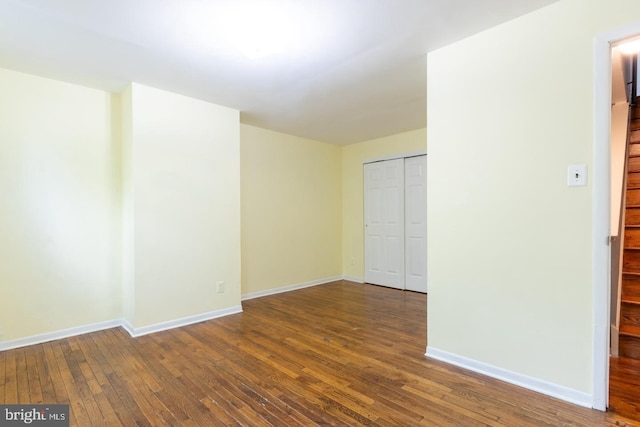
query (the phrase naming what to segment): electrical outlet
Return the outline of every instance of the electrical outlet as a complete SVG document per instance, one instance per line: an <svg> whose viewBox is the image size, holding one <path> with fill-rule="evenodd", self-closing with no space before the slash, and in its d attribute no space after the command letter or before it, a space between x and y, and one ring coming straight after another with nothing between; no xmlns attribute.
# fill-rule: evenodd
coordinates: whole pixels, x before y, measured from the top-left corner
<svg viewBox="0 0 640 427"><path fill-rule="evenodd" d="M216 292L219 293L224 293L225 282L223 281L218 281L216 284Z"/></svg>

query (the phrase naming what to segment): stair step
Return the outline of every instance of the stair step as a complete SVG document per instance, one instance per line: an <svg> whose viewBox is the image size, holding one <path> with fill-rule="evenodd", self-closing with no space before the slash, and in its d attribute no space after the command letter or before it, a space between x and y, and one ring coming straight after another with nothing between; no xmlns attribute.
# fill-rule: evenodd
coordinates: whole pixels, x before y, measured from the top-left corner
<svg viewBox="0 0 640 427"><path fill-rule="evenodd" d="M639 172L640 172L640 158L638 157L633 157L628 159L628 166L627 171L632 173ZM640 136L640 130L636 131Z"/></svg>
<svg viewBox="0 0 640 427"><path fill-rule="evenodd" d="M640 305L632 304L622 304L620 308L620 320L621 330L623 329L629 331L633 334L633 331L637 331L637 336L640 337Z"/></svg>
<svg viewBox="0 0 640 427"><path fill-rule="evenodd" d="M636 272L640 273L640 250L635 249L624 249L623 256L623 272Z"/></svg>
<svg viewBox="0 0 640 427"><path fill-rule="evenodd" d="M628 172L627 175L627 187L640 187L640 173L636 172Z"/></svg>
<svg viewBox="0 0 640 427"><path fill-rule="evenodd" d="M618 342L619 356L640 359L640 106L635 106L630 110L631 117L629 129L629 143L627 157L627 171L626 180L624 246L622 261L621 302L619 311L620 323Z"/></svg>
<svg viewBox="0 0 640 427"><path fill-rule="evenodd" d="M620 335L630 336L631 337L640 338L640 326L632 325L624 325L622 326L621 326L619 331Z"/></svg>
<svg viewBox="0 0 640 427"><path fill-rule="evenodd" d="M627 205L625 212L625 225L627 226L640 225L640 205L636 206L631 205Z"/></svg>
<svg viewBox="0 0 640 427"><path fill-rule="evenodd" d="M640 305L640 295L636 296L628 296L623 294L621 297L621 303L626 304L633 304Z"/></svg>
<svg viewBox="0 0 640 427"><path fill-rule="evenodd" d="M623 263L622 269L626 272L640 272L640 245L635 245L630 241L625 240L625 245L622 256ZM625 226L625 236L627 236L629 230L630 230L636 233L640 233L640 226L636 225Z"/></svg>
<svg viewBox="0 0 640 427"><path fill-rule="evenodd" d="M631 188L631 189L628 188L626 192L626 203L632 205L632 206L639 205L640 205L640 189Z"/></svg>
<svg viewBox="0 0 640 427"><path fill-rule="evenodd" d="M640 227L636 227L632 225L625 227L624 236L625 247L640 247Z"/></svg>
<svg viewBox="0 0 640 427"><path fill-rule="evenodd" d="M628 335L624 335L621 333L619 337L619 356L624 357L636 359L640 359L640 338L634 336Z"/></svg>
<svg viewBox="0 0 640 427"><path fill-rule="evenodd" d="M635 272L623 271L622 278L621 286L621 290L622 298L636 298L640 297L640 273Z"/></svg>

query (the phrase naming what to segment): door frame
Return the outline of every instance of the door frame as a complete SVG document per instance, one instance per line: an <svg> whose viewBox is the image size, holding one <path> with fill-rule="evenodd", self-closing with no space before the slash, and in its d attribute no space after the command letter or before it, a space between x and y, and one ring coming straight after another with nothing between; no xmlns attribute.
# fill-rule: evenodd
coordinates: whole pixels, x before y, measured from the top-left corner
<svg viewBox="0 0 640 427"><path fill-rule="evenodd" d="M396 153L382 156L373 158L370 158L362 160L362 165L369 163L371 163L388 160L393 160L405 158L410 157L414 157L422 155L427 155L427 150L417 150L419 151L404 152Z"/></svg>
<svg viewBox="0 0 640 427"><path fill-rule="evenodd" d="M611 296L610 267L611 247L609 243L610 227L610 167L611 145L610 141L611 113L611 45L616 42L636 36L640 34L640 21L615 29L597 34L594 41L594 117L593 190L592 210L593 220L592 240L593 248L593 316L592 407L605 412L608 405L609 384L610 300Z"/></svg>

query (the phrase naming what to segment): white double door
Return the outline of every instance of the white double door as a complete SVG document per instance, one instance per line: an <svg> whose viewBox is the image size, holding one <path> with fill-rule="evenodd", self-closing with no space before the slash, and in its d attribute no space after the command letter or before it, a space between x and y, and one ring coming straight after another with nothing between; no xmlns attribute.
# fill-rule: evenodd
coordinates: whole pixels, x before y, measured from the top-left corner
<svg viewBox="0 0 640 427"><path fill-rule="evenodd" d="M426 155L364 164L365 208L365 282L385 286L422 292L427 292L426 200Z"/></svg>

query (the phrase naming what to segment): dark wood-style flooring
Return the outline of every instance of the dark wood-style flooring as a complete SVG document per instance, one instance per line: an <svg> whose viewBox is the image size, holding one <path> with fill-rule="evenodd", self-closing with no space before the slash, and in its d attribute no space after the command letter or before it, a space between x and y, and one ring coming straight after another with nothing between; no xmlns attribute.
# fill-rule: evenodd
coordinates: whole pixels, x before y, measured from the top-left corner
<svg viewBox="0 0 640 427"><path fill-rule="evenodd" d="M71 425L80 426L304 426L378 425L383 426L621 426L634 424L617 414L586 409L426 358L426 295L342 281L243 302L243 313L133 339L118 328L8 351L0 352L0 403L70 403Z"/></svg>
<svg viewBox="0 0 640 427"><path fill-rule="evenodd" d="M640 360L628 358L610 358L610 382L609 411L634 420L640 425Z"/></svg>

